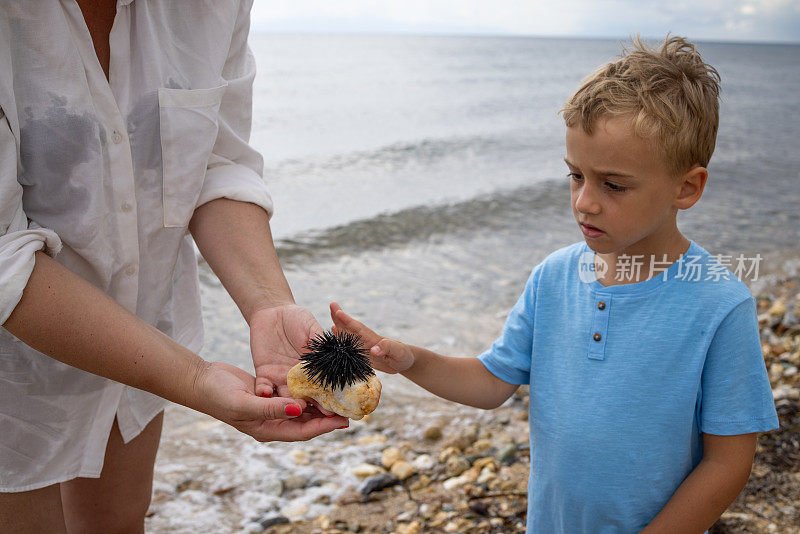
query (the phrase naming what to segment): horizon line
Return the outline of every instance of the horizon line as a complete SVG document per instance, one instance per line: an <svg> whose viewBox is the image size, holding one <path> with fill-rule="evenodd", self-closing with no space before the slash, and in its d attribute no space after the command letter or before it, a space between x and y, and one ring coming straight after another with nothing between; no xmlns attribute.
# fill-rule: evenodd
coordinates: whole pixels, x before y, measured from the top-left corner
<svg viewBox="0 0 800 534"><path fill-rule="evenodd" d="M310 31L263 29L252 27L250 34L263 35L325 36L380 36L395 37L399 36L416 37L459 37L488 38L518 38L568 40L603 40L608 41L629 40L634 34L626 36L590 36L568 35L545 35L514 33L444 32L387 31L338 31L334 30L320 31ZM793 46L800 46L800 40L793 41L741 40L711 38L705 39L691 39L697 43L720 44L784 45ZM643 39L649 41L659 41L664 38L644 35Z"/></svg>

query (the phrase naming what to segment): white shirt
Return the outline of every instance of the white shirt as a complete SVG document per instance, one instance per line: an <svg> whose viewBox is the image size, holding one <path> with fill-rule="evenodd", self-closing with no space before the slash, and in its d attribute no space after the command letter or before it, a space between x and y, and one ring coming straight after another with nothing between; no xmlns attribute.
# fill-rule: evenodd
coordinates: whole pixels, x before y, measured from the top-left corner
<svg viewBox="0 0 800 534"><path fill-rule="evenodd" d="M74 0L1 0L0 5L0 323L4 323L17 304L34 266L34 252L42 249L146 321L196 352L203 343L195 252L186 227L196 206L220 197L255 203L271 214L272 203L262 176L262 157L248 144L255 63L247 44L251 0L119 0L111 34L109 81L101 68L79 7ZM125 441L132 439L165 406L162 398L70 367L35 351L0 328L0 491L25 491L76 477L98 477L106 442L115 414Z"/></svg>

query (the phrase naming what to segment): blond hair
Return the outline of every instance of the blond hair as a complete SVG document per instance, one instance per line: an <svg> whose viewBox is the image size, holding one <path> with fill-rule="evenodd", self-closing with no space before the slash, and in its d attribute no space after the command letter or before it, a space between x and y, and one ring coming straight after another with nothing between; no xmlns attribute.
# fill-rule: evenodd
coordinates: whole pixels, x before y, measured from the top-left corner
<svg viewBox="0 0 800 534"><path fill-rule="evenodd" d="M632 40L632 50L623 49L621 58L604 66L584 80L583 84L567 102L561 112L568 127L579 124L587 135L591 135L597 120L618 116L630 116L635 133L642 138L652 140L666 161L672 174L679 175L696 165L707 166L713 152L718 128L720 77L716 69L703 61L694 44L681 37L672 37L668 35L659 50L648 48L638 36Z"/></svg>

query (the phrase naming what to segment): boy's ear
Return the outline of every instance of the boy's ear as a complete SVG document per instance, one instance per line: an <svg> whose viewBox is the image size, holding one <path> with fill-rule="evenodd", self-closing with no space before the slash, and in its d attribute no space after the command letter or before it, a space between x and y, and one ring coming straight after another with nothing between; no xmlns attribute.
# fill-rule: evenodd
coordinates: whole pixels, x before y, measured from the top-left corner
<svg viewBox="0 0 800 534"><path fill-rule="evenodd" d="M678 189L674 204L677 209L687 209L693 206L701 197L708 177L708 172L706 168L698 165L692 168L679 178L677 185Z"/></svg>

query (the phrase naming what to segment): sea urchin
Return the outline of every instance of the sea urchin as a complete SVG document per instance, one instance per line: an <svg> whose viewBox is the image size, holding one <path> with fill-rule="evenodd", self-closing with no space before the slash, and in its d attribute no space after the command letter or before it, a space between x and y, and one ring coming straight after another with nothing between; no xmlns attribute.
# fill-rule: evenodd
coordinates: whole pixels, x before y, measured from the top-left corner
<svg viewBox="0 0 800 534"><path fill-rule="evenodd" d="M364 348L360 337L349 332L339 331L335 334L329 330L312 338L306 348L310 351L300 356L303 369L311 380L325 388L342 388L367 379L375 375L368 358L368 349Z"/></svg>

